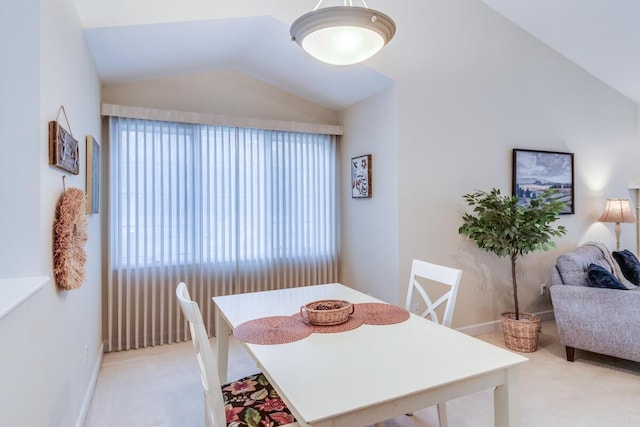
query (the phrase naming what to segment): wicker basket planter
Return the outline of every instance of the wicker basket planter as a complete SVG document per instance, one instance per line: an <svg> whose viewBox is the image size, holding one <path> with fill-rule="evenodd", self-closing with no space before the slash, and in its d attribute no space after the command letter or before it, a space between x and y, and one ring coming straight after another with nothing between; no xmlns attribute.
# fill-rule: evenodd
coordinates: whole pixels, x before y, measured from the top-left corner
<svg viewBox="0 0 640 427"><path fill-rule="evenodd" d="M538 338L541 327L541 319L535 315L524 313L520 313L520 320L516 320L514 312L501 313L501 320L506 347L517 352L534 352L537 348Z"/></svg>
<svg viewBox="0 0 640 427"><path fill-rule="evenodd" d="M350 315L354 313L355 306L348 301L340 300L320 300L308 303L300 308L300 314L303 320L315 325L325 326L341 324L347 321Z"/></svg>

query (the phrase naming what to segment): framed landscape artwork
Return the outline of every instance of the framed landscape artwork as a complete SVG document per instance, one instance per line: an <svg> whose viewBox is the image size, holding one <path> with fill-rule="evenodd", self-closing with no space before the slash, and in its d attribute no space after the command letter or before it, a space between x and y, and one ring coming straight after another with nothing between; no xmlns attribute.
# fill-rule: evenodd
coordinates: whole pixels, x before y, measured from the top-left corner
<svg viewBox="0 0 640 427"><path fill-rule="evenodd" d="M556 152L521 149L513 149L513 195L520 198L519 204L529 204L532 199L536 198L546 190L552 188L558 190L556 197L566 203L566 209L560 214L574 214L574 157L573 153Z"/></svg>
<svg viewBox="0 0 640 427"><path fill-rule="evenodd" d="M369 198L372 196L371 167L371 155L365 155L357 157L351 159L351 170L352 198Z"/></svg>

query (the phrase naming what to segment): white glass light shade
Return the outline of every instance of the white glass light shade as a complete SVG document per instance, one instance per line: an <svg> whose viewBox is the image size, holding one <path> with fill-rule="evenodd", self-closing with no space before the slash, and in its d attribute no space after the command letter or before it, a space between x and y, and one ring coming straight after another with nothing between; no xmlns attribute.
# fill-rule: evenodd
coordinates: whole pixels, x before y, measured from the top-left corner
<svg viewBox="0 0 640 427"><path fill-rule="evenodd" d="M379 51L395 35L395 24L388 16L368 8L349 6L337 6L318 9L301 16L292 24L290 32L292 39L298 43L306 52L323 62L336 65L348 65L364 61Z"/></svg>

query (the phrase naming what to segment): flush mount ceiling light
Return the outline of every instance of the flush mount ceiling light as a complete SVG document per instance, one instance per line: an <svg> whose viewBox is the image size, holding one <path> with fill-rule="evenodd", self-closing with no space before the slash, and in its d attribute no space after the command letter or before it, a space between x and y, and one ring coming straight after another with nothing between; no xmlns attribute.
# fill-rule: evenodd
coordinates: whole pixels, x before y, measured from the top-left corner
<svg viewBox="0 0 640 427"><path fill-rule="evenodd" d="M363 7L352 6L354 2L345 0L343 6L338 6L319 8L324 0L320 0L314 9L297 19L292 25L290 31L292 40L296 42L308 53L319 60L334 65L349 65L363 61L374 55L392 39L396 30L395 24L391 18L382 13L367 7L366 3L362 1Z"/></svg>

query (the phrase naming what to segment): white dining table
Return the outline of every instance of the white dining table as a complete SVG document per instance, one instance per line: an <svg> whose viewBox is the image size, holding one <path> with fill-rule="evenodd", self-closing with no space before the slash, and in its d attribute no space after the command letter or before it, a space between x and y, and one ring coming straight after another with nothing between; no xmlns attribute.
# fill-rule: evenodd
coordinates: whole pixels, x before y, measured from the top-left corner
<svg viewBox="0 0 640 427"><path fill-rule="evenodd" d="M353 427L383 424L385 420L479 391L493 388L495 427L520 426L518 386L519 365L526 362L527 358L412 314L407 321L388 325L362 325L353 330L337 333L314 333L303 339L286 344L266 345L241 342L288 406L301 426L326 427ZM368 295L338 283L214 297L216 309L216 344L220 379L224 383L227 379L229 337L233 329L244 322L263 317L296 314L305 303L323 299L342 299L353 303L382 302Z"/></svg>

